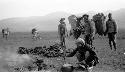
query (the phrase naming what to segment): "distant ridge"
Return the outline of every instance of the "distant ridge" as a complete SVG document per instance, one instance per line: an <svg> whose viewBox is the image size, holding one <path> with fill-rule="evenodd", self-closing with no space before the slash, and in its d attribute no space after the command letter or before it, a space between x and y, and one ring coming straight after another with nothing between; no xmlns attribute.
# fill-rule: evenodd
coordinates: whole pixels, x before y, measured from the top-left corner
<svg viewBox="0 0 125 72"><path fill-rule="evenodd" d="M7 27L9 27L11 31L16 32L27 32L31 31L31 29L35 27L36 28L40 31L57 31L57 27L59 23L60 18L62 17L66 18L66 23L69 30L70 26L68 23L67 17L72 14L64 12L53 12L55 13L51 13L47 15L43 16L37 16L27 17L23 17L11 18L0 20L0 29ZM104 14L108 14L110 12L113 14L113 18L115 19L117 23L119 28L125 28L125 24L124 26L125 20L124 21L125 17L125 9L120 9L116 11L109 11L104 12ZM93 11L89 11L88 13L87 11L87 14L91 15L89 16L91 17L95 14L97 13ZM77 16L81 16L86 13L80 13L81 14L76 14Z"/></svg>

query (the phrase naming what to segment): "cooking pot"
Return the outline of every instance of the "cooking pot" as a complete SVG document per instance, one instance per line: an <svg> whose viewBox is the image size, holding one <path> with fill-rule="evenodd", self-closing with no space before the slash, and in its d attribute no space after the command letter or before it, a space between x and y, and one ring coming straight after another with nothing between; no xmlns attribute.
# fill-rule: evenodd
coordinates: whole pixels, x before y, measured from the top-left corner
<svg viewBox="0 0 125 72"><path fill-rule="evenodd" d="M70 64L64 64L61 68L61 72L73 72L73 68L74 69L72 65Z"/></svg>

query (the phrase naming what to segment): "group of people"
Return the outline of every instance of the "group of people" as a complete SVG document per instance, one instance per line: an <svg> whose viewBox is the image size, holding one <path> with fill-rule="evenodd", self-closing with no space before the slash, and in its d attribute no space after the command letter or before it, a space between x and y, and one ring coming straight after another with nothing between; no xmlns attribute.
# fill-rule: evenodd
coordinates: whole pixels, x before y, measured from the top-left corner
<svg viewBox="0 0 125 72"><path fill-rule="evenodd" d="M85 30L84 35L86 37L82 38L78 37L76 40L76 42L77 48L72 52L68 55L67 56L67 57L71 57L75 55L77 53L78 53L77 58L80 64L81 66L81 64L85 64L85 67L89 67L94 66L98 63L99 63L98 58L96 54L90 45L89 42L88 43L91 33L91 29L95 29L91 27L93 26L89 24L93 24L91 23L95 22L89 19L89 15L85 14L81 17L83 18L81 19L79 24L80 24L79 26L83 27L84 31L83 29L84 32ZM110 12L108 15L108 20L106 22L106 31L104 31L104 36L108 35L109 43L111 50L112 48L112 42L113 44L115 52L116 50L116 41L117 27L116 23L114 19L112 19L112 15ZM58 32L60 37L60 41L62 46L65 46L65 39L67 32L66 26L65 21L64 23L65 18L61 18L60 23L58 26ZM73 30L76 28L71 27L71 30ZM73 15L74 17L72 18L75 18L75 16ZM76 26L75 24L74 26Z"/></svg>
<svg viewBox="0 0 125 72"><path fill-rule="evenodd" d="M6 29L2 29L2 33L4 39L5 37L7 40L9 33L10 33L9 28L4 28Z"/></svg>
<svg viewBox="0 0 125 72"><path fill-rule="evenodd" d="M76 22L80 22L75 24L77 25L73 24L75 25L71 25L71 30L69 31L75 35L77 34L77 32L75 33L74 34L75 30L79 30L81 29L81 30L84 35L84 38L83 38L87 44L91 45L91 42L90 42L93 38L94 40L94 35L97 31L98 33L98 31L95 24L93 19L89 19L89 15L85 14L81 17L80 18L80 19L76 17L74 16L76 15L72 15L67 18L70 18L70 23L73 23L71 22L75 23L75 21L73 20L78 19L81 21L76 20L78 21ZM118 28L116 23L114 19L113 20L112 15L110 12L108 15L108 20L106 22L106 30L103 32L104 36L108 35L110 48L112 49L112 42L115 50L116 50L116 38L117 28ZM66 23L64 22L65 20L65 18L61 18L60 23L58 26L58 32L60 39L60 41L62 46L65 46L65 38L68 34L66 26ZM98 15L103 17L100 17L105 19L106 18L102 12L101 14ZM79 36L75 39L77 39L81 36ZM72 17L72 21L71 19L70 17Z"/></svg>

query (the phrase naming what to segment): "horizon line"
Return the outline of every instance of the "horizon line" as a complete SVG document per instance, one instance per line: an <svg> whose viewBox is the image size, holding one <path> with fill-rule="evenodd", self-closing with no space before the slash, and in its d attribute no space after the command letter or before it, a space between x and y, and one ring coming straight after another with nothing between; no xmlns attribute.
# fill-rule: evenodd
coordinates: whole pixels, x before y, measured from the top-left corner
<svg viewBox="0 0 125 72"><path fill-rule="evenodd" d="M38 15L28 16L24 16L20 17L22 16L19 16L15 17L17 16L13 17L9 17L0 19L1 20L3 20L13 18L24 18L37 17L43 17L53 13L57 13L55 12L59 13L60 12L70 14L76 14L77 15L83 13L95 12L96 13L101 13L102 11L98 11L90 10L91 11L77 13L72 13L64 11L57 11L45 14L46 15ZM104 14L104 12L109 12L110 11L111 12L120 10L125 9L125 8L119 8L121 9L113 10L109 10L103 11Z"/></svg>

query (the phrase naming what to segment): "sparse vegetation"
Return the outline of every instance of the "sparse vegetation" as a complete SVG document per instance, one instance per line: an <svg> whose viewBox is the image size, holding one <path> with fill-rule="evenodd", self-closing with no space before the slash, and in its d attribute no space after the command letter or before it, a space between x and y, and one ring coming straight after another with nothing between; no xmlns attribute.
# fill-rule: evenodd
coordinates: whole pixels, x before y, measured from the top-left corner
<svg viewBox="0 0 125 72"><path fill-rule="evenodd" d="M125 51L124 46L125 48L124 42L125 44L125 40L123 39L125 35L125 34L124 30L120 30L117 38L117 50L116 52L112 50L110 50L108 43L108 39L105 37L95 38L94 42L95 50L96 51L99 58L100 62L94 69L93 72L124 72L125 70L125 63L124 65L125 61L125 55L123 54ZM55 42L59 42L59 40L57 36L58 36L56 32L41 32L42 39L37 41L33 41L31 37L30 33L14 33L10 34L10 38L9 36L8 40L3 39L1 33L0 36L0 41L1 39L0 46L0 72L10 72L8 71L9 69L7 65L6 67L7 62L6 64L5 58L9 57L11 55L6 53L8 52L11 53L17 52L16 51L18 48L23 46L24 47L29 48L27 49L43 46L45 45L47 48L51 45L55 44ZM50 65L54 65L55 69L57 69L63 64L63 60L61 57L51 58L50 58L40 57L43 58L46 64ZM68 50L69 48L69 51L75 48L74 40L72 38L68 37L66 40L66 46ZM75 57L71 57L73 58L66 58L66 62L71 63L73 65L77 65L75 64L77 61Z"/></svg>

